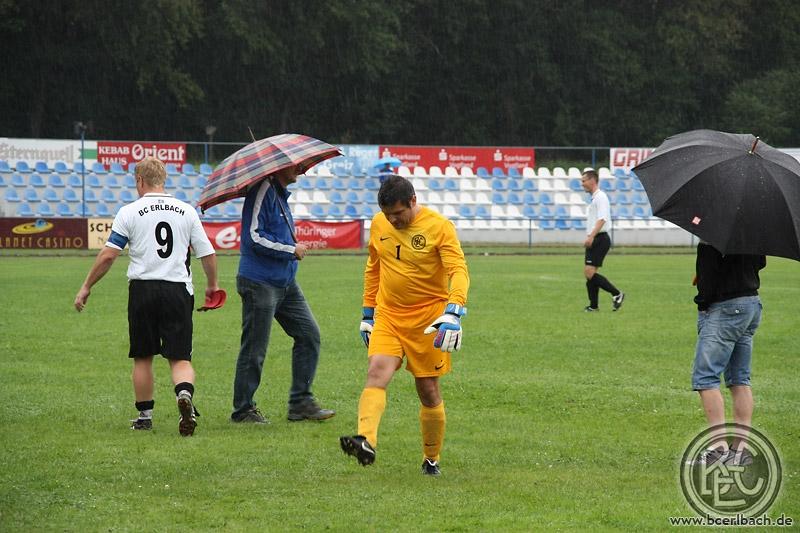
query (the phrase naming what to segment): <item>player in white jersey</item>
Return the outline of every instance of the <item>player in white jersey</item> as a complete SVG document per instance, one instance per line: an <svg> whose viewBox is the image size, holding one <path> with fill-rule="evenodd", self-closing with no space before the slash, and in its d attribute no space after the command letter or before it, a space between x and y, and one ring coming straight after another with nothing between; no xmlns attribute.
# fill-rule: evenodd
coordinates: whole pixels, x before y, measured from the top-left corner
<svg viewBox="0 0 800 533"><path fill-rule="evenodd" d="M100 252L75 298L74 307L81 312L85 307L92 288L108 271L125 246L129 247L130 264L128 269L129 289L128 315L130 343L129 357L134 360L132 378L139 417L132 421L132 429L143 430L152 429L153 395L154 385L152 365L154 356L160 354L169 360L180 415L179 432L186 437L192 435L196 425L196 411L192 402L195 375L191 364L194 293L189 265L190 248L201 262L207 278L206 296L211 296L218 288L216 255L196 212L190 205L174 198L163 190L166 177L165 164L153 157L147 157L137 164L135 174L139 199L121 208L114 220L108 241Z"/></svg>
<svg viewBox="0 0 800 533"><path fill-rule="evenodd" d="M587 235L584 243L585 249L584 272L589 300L589 304L584 310L588 312L599 310L598 301L599 289L601 288L611 294L613 311L617 311L622 306L625 294L617 289L611 282L597 271L602 265L604 259L610 248L611 240L609 235L612 225L609 199L605 192L599 188L599 178L595 169L585 169L580 180L585 191L592 195L592 199L588 209L586 229Z"/></svg>

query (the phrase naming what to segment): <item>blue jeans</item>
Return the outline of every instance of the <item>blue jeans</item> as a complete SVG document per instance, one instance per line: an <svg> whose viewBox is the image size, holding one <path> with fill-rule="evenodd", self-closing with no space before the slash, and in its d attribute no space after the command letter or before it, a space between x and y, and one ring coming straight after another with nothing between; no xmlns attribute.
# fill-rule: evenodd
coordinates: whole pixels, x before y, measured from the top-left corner
<svg viewBox="0 0 800 533"><path fill-rule="evenodd" d="M726 386L739 385L750 385L752 349L752 338L760 323L762 308L759 296L747 296L714 303L707 310L698 312L698 336L692 374L692 386L694 390L702 390L720 388L720 374L724 372Z"/></svg>
<svg viewBox="0 0 800 533"><path fill-rule="evenodd" d="M237 362L234 382L233 417L238 417L257 405L253 398L259 386L274 316L283 329L294 341L292 352L292 381L289 393L289 404L296 404L312 398L311 386L314 379L320 352L320 330L298 284L294 280L286 289L237 276L237 290L242 299L242 324L241 345Z"/></svg>

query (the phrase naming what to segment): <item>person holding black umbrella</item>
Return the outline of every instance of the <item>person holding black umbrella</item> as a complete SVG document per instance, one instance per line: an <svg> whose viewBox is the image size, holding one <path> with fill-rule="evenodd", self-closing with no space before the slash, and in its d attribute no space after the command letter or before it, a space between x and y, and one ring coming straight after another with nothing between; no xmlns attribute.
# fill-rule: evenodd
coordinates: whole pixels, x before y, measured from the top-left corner
<svg viewBox="0 0 800 533"><path fill-rule="evenodd" d="M589 305L584 308L585 312L594 312L599 310L598 297L601 288L611 294L613 311L617 311L621 306L624 300L625 294L617 289L607 278L598 273L598 268L602 267L603 261L611 246L611 240L609 234L611 228L610 203L607 195L599 187L599 175L593 168L586 168L582 174L581 183L584 190L591 195L591 201L587 213L587 234L584 244L585 249L584 272L589 300Z"/></svg>

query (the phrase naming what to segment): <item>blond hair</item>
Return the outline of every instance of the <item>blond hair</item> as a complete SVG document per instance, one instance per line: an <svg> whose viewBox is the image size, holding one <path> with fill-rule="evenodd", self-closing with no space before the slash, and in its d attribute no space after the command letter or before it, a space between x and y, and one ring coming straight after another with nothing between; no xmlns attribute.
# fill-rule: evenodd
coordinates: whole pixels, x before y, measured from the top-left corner
<svg viewBox="0 0 800 533"><path fill-rule="evenodd" d="M148 156L136 163L135 172L136 178L141 178L145 184L151 187L158 187L163 186L166 180L166 171L164 163L160 160L152 156Z"/></svg>

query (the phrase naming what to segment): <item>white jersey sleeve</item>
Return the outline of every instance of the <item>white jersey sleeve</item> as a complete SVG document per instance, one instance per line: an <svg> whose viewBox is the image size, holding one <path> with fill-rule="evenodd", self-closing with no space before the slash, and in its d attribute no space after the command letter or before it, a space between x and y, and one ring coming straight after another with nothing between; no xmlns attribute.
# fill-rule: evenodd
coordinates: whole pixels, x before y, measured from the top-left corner
<svg viewBox="0 0 800 533"><path fill-rule="evenodd" d="M587 226L586 231L587 235L591 233L597 221L603 219L604 223L599 232L610 232L612 227L610 208L610 203L606 193L598 188L592 196L592 200L587 213Z"/></svg>

